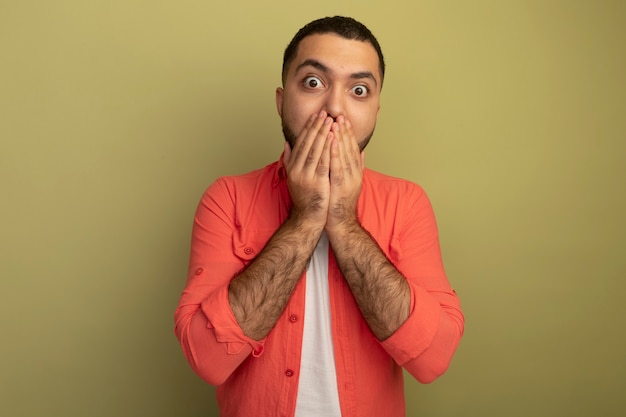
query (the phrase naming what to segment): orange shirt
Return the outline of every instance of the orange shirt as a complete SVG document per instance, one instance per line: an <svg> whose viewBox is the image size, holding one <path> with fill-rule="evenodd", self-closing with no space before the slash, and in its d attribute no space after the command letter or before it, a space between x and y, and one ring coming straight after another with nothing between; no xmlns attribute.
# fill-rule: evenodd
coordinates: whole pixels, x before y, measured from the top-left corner
<svg viewBox="0 0 626 417"><path fill-rule="evenodd" d="M207 189L199 204L194 221L188 279L175 314L176 333L188 361L195 372L209 383L217 386L217 397L221 416L293 417L295 409L302 338L306 278L304 272L277 324L264 340L256 341L244 335L235 318L228 301L228 283L262 250L268 240L288 216L291 205L281 158L278 162L244 175L220 178ZM382 342L375 337L366 323L336 263L331 250L329 254L329 285L333 337L340 404L343 417L405 416L405 408L402 367L423 383L431 382L446 370L463 333L464 319L458 298L448 282L442 263L435 217L426 194L418 185L366 169L357 211L361 224L375 239L388 258L409 282L411 293L410 317L392 336Z"/></svg>

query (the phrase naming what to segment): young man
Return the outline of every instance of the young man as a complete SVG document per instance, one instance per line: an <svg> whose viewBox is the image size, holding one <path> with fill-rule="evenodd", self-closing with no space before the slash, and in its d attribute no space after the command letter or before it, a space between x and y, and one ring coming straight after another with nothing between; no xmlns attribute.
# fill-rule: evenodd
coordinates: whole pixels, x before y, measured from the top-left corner
<svg viewBox="0 0 626 417"><path fill-rule="evenodd" d="M284 52L283 87L276 90L276 103L286 141L281 160L259 170L241 176L220 178L204 193L195 216L188 281L176 313L176 332L190 365L206 382L216 385L221 416L332 416L359 417L404 416L403 367L422 383L431 382L446 370L463 332L464 320L457 297L448 282L442 264L435 219L428 198L418 185L364 168L364 150L373 133L380 104L385 65L378 42L367 28L351 18L333 17L313 21L301 29Z"/></svg>

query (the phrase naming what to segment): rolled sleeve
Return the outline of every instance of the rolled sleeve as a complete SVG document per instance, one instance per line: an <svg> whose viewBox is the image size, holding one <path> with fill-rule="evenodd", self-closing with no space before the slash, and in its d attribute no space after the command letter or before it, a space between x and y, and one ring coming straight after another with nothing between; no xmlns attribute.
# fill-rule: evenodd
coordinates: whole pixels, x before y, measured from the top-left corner
<svg viewBox="0 0 626 417"><path fill-rule="evenodd" d="M206 381L214 385L221 385L249 355L258 356L263 352L263 341L256 341L246 336L234 317L228 298L228 290L230 282L245 265L248 259L243 259L235 253L233 240L236 235L237 225L233 195L226 181L219 179L209 187L203 196L197 208L192 232L191 251L187 281L175 313L175 332L181 344L184 353L193 370Z"/></svg>
<svg viewBox="0 0 626 417"><path fill-rule="evenodd" d="M412 192L408 192L406 211L400 214L402 227L392 243L391 258L399 272L407 279L411 293L410 313L406 321L389 338L382 342L382 346L397 363L405 368L420 382L431 382L446 371L464 331L464 319L459 300L449 282L443 265L435 216L429 199L421 187L414 187Z"/></svg>
<svg viewBox="0 0 626 417"><path fill-rule="evenodd" d="M382 343L384 348L394 359L399 365L403 366L409 361L417 357L430 347L437 332L437 328L441 311L441 307L437 300L432 297L421 288L416 288L415 285L410 283L411 293L411 309L408 319L388 338Z"/></svg>
<svg viewBox="0 0 626 417"><path fill-rule="evenodd" d="M222 287L211 293L201 305L201 309L208 321L207 326L213 329L217 342L223 343L226 354L233 355L238 355L245 351L247 355L251 352L256 356L260 355L263 350L264 341L257 341L246 336L236 320L233 313L228 300L228 287Z"/></svg>

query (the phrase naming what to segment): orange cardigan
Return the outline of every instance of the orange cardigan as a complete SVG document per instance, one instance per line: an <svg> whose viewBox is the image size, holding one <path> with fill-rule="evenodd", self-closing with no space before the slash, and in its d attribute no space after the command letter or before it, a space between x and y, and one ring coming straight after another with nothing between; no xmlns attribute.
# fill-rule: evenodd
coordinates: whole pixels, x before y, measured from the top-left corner
<svg viewBox="0 0 626 417"><path fill-rule="evenodd" d="M216 385L220 415L224 417L243 416L294 416L302 338L306 278L304 272L277 324L264 340L258 341L246 337L235 319L228 301L228 283L259 253L272 235L288 216L291 205L281 158L278 162L244 175L220 178L207 189L197 209L193 229L188 279L175 314L175 331L188 361L195 372L210 384ZM336 263L331 250L329 254L329 285L337 377L341 410L344 417L405 416L405 408L402 367L423 383L431 382L446 370L463 333L464 319L457 296L451 288L443 268L434 213L426 194L418 185L366 169L357 211L361 224L375 239L388 258L409 282L411 291L411 309L409 318L391 337L381 342L370 331Z"/></svg>

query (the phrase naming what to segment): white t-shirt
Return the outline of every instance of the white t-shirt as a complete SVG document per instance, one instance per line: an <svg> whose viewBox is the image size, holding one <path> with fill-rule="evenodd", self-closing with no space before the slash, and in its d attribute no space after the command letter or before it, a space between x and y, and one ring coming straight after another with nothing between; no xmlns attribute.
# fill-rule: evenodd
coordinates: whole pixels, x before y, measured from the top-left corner
<svg viewBox="0 0 626 417"><path fill-rule="evenodd" d="M329 242L324 231L314 252L306 272L306 287L304 321L304 329L298 390L295 417L340 417L341 413L338 393L333 343L328 280L328 264Z"/></svg>

